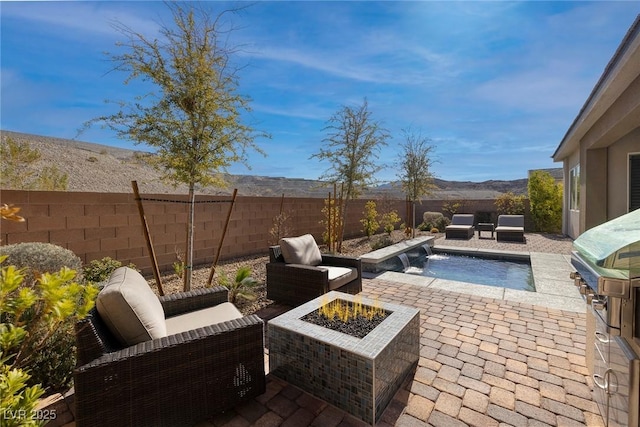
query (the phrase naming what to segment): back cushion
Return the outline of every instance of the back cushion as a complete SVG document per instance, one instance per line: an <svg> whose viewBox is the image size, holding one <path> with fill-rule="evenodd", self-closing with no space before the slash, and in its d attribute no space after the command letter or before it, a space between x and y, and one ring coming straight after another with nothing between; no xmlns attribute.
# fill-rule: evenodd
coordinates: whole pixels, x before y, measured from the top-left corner
<svg viewBox="0 0 640 427"><path fill-rule="evenodd" d="M318 265L322 262L322 256L313 236L309 234L302 235L304 236L289 238L280 238L279 243L285 262L291 264Z"/></svg>
<svg viewBox="0 0 640 427"><path fill-rule="evenodd" d="M166 336L166 326L163 308L158 298L153 292L143 277L137 271L127 267L120 267L112 273L107 284L99 293L96 302L96 307L98 312L111 331L120 341L124 345L129 346L149 340Z"/></svg>

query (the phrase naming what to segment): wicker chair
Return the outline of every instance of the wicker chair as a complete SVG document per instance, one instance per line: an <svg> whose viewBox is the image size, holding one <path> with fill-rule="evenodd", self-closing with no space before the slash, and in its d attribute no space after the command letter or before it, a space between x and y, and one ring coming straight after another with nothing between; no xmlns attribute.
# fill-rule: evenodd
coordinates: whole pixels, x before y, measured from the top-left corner
<svg viewBox="0 0 640 427"><path fill-rule="evenodd" d="M362 291L362 271L360 259L352 258L343 256L322 254L322 266L331 266L355 268L358 276L353 280L335 289L331 290L328 271L317 266L285 263L280 246L269 246L270 261L266 266L267 275L266 279L267 291L267 298L283 304L295 307L333 290L352 294L356 294Z"/></svg>
<svg viewBox="0 0 640 427"><path fill-rule="evenodd" d="M74 372L76 416L76 426L112 426L116 425L161 426L192 425L218 412L234 407L237 403L264 393L265 387L263 322L256 314L173 335L155 339L124 348L112 333L94 307L90 315L76 324L78 366ZM215 287L159 297L166 317L214 306L228 301L228 290L223 287Z"/></svg>

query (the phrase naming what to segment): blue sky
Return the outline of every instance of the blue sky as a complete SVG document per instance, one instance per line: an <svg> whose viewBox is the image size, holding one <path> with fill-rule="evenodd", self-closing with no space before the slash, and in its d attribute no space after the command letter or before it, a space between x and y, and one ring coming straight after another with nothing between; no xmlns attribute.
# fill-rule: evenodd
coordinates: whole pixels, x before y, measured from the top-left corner
<svg viewBox="0 0 640 427"><path fill-rule="evenodd" d="M308 158L320 149L327 120L344 105L358 106L366 96L372 113L393 135L380 157L388 166L378 176L379 180L396 180L401 130L410 127L430 138L435 146L433 172L439 179L476 181L525 178L529 169L561 166L549 159L575 117L640 9L639 2L356 2L344 1L322 2L256 2L233 19L239 29L231 34L231 43L244 47L235 59L245 66L240 73L240 93L251 97L253 111L248 119L258 129L270 133L273 138L255 140L268 155L249 154L250 170L240 164L229 169L232 173L317 179L330 165ZM115 19L152 38L158 31L158 23L172 23L163 2L1 2L1 102L0 129L73 139L82 125L88 119L117 111L106 100L131 99L149 89L137 84L123 85L125 74L113 72L105 52L117 52L116 42L123 38L111 25ZM131 141L119 141L110 132L94 126L77 139L139 150ZM228 3L204 2L214 10L222 10Z"/></svg>

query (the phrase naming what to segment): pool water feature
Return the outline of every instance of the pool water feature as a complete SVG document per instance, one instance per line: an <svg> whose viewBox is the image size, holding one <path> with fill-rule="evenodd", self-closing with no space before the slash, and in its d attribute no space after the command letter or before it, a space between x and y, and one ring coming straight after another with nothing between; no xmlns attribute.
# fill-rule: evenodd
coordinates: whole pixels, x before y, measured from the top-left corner
<svg viewBox="0 0 640 427"><path fill-rule="evenodd" d="M480 257L458 254L451 254L437 251L428 255L431 250L423 249L404 253L396 257L395 266L387 265L388 270L398 271L410 274L449 280L534 292L536 291L530 262L518 259L492 258L484 256Z"/></svg>

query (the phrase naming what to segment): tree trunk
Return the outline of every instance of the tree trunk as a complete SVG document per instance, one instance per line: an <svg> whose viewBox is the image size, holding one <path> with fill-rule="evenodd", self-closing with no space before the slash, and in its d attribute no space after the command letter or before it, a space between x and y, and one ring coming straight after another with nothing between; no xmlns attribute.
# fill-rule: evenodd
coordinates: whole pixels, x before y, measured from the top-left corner
<svg viewBox="0 0 640 427"><path fill-rule="evenodd" d="M195 185L190 182L188 195L189 203L187 225L187 236L185 256L184 277L184 291L191 291L192 270L193 264L194 223L195 201Z"/></svg>
<svg viewBox="0 0 640 427"><path fill-rule="evenodd" d="M412 209L411 216L412 214L411 222L412 220L412 238L415 238L416 236L416 226L415 221L416 223L415 212L416 209L415 204L415 200L414 200L411 205Z"/></svg>

